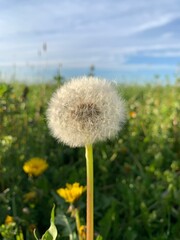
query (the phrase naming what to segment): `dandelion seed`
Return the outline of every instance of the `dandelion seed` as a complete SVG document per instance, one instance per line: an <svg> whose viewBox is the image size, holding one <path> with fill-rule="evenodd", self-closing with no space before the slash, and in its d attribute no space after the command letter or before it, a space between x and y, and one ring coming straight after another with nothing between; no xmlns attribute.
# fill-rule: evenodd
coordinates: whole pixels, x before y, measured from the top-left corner
<svg viewBox="0 0 180 240"><path fill-rule="evenodd" d="M120 97L113 85L113 84L105 80L94 77L82 77L80 78L75 78L58 89L53 95L48 106L47 115L48 125L51 131L52 135L60 141L72 147L78 147L83 146L114 137L120 130L125 120L125 110L124 101Z"/></svg>

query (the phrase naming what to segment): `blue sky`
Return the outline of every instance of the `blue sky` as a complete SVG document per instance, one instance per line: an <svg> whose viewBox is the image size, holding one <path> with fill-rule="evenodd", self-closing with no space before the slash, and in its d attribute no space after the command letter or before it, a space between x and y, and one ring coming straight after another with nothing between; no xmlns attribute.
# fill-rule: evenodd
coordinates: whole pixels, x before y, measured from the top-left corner
<svg viewBox="0 0 180 240"><path fill-rule="evenodd" d="M106 71L138 73L139 72L145 73L149 71L162 74L179 74L180 52L180 0L153 0L149 1L141 0L65 0L0 0L0 68L7 66L28 66L26 65L42 66L46 64L49 66L56 66L61 65L63 69L76 69L87 68L92 64L98 69ZM43 50L43 43L47 43L47 51Z"/></svg>

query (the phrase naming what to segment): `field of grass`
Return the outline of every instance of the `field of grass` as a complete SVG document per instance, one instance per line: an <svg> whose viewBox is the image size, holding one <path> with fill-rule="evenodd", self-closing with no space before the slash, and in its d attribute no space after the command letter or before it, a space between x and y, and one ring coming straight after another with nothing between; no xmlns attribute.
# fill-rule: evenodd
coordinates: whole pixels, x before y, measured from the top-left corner
<svg viewBox="0 0 180 240"><path fill-rule="evenodd" d="M94 146L95 201L95 232L103 236L103 240L180 240L180 234L180 134L179 128L180 110L180 86L158 86L119 85L119 90L127 103L127 122L117 138L104 143L99 143ZM20 239L33 240L33 229L36 228L37 234L42 235L49 226L50 213L54 202L56 206L56 225L61 239L72 239L68 236L76 231L73 218L67 212L69 205L55 192L59 188L65 187L66 183L78 182L85 187L86 181L86 168L83 148L77 148L73 149L58 143L50 135L47 127L45 114L48 102L52 93L58 85L33 85L27 86L16 83L10 84L0 83L0 227L1 239L7 240ZM46 160L49 166L47 170L37 177L28 176L23 170L24 163L35 156ZM85 194L76 202L80 210L82 224L85 223ZM11 224L7 223L7 216L13 216Z"/></svg>

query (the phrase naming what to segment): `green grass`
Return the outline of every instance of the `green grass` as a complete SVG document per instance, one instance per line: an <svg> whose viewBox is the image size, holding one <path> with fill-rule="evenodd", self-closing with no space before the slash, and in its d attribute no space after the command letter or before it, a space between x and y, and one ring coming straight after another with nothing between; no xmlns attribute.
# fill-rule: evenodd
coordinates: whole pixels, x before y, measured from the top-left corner
<svg viewBox="0 0 180 240"><path fill-rule="evenodd" d="M95 231L103 236L103 240L180 240L180 220L179 216L180 208L180 160L179 135L180 101L179 86L156 86L120 85L119 90L127 103L127 109L128 121L116 139L103 143L95 144L94 149L95 195ZM68 206L56 193L57 188L64 187L66 183L80 182L82 186L86 184L86 170L84 154L84 149L72 149L57 143L50 135L46 123L45 113L49 98L57 85L31 85L27 87L18 83L10 85L1 83L0 88L0 225L2 225L7 215L13 216L16 222L17 231L22 231L26 240L34 239L31 229L35 226L41 236L49 226L49 215L54 202L56 206L56 217L57 227L62 239L69 239L63 226L61 216L66 213ZM29 178L22 170L23 163L33 157L38 157L46 159L49 165L49 169L37 178ZM82 223L85 219L85 195L79 201ZM22 196L31 191L36 191L37 195L35 199L24 201ZM75 226L70 218L70 227L74 232ZM67 215L67 220L71 217ZM0 232L5 231L0 228Z"/></svg>

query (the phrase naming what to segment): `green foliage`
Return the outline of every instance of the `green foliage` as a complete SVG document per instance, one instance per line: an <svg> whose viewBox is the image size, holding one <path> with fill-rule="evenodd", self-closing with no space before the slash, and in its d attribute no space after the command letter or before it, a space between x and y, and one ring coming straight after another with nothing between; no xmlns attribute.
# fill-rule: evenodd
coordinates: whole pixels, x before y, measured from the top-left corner
<svg viewBox="0 0 180 240"><path fill-rule="evenodd" d="M63 229L62 236L69 236L69 239L72 240L74 239L73 236L74 229L72 229L73 225L70 221L71 221L66 215L62 213L58 213L56 217L56 224L60 225L62 228Z"/></svg>
<svg viewBox="0 0 180 240"><path fill-rule="evenodd" d="M18 232L16 223L10 223L12 224L9 224L5 225L7 224L2 224L0 227L0 232L3 238L7 240L10 240L14 239L14 238L17 234Z"/></svg>
<svg viewBox="0 0 180 240"><path fill-rule="evenodd" d="M59 71L54 77L54 81L59 85L60 85L64 82L64 78Z"/></svg>
<svg viewBox="0 0 180 240"><path fill-rule="evenodd" d="M48 230L44 233L41 239L42 240L56 240L57 234L57 230L54 222L55 222L54 212L55 208L55 205L54 205L51 212L50 226ZM37 237L34 230L34 235L36 239L37 240L39 239Z"/></svg>
<svg viewBox="0 0 180 240"><path fill-rule="evenodd" d="M96 239L97 240L103 240L102 236L98 235Z"/></svg>
<svg viewBox="0 0 180 240"><path fill-rule="evenodd" d="M136 240L140 239L147 240L163 240L167 239L176 240L180 239L180 221L179 217L180 207L179 203L180 197L180 170L179 133L180 103L179 85L173 86L118 86L127 102L127 110L128 120L122 131L114 140L97 144L94 148L95 194L95 227L96 237L99 233L105 240ZM84 149L71 149L58 143L51 137L47 128L45 113L49 99L56 86L52 85L34 85L26 86L19 84L10 84L0 83L0 227L0 233L3 240L7 239L7 235L23 232L25 240L34 240L33 230L37 228L37 235L41 237L49 226L49 216L53 202L56 202L56 214L55 223L59 234L56 239L77 239L76 229L74 223L67 212L68 204L55 193L59 187L64 187L66 183L80 182L82 186L86 184L86 170L84 154ZM39 157L47 160L49 167L44 173L37 177L29 177L23 170L23 164L32 157ZM77 202L80 208L81 222L85 225L85 195ZM13 216L16 228L11 230L6 229L12 228L4 223L7 215Z"/></svg>

